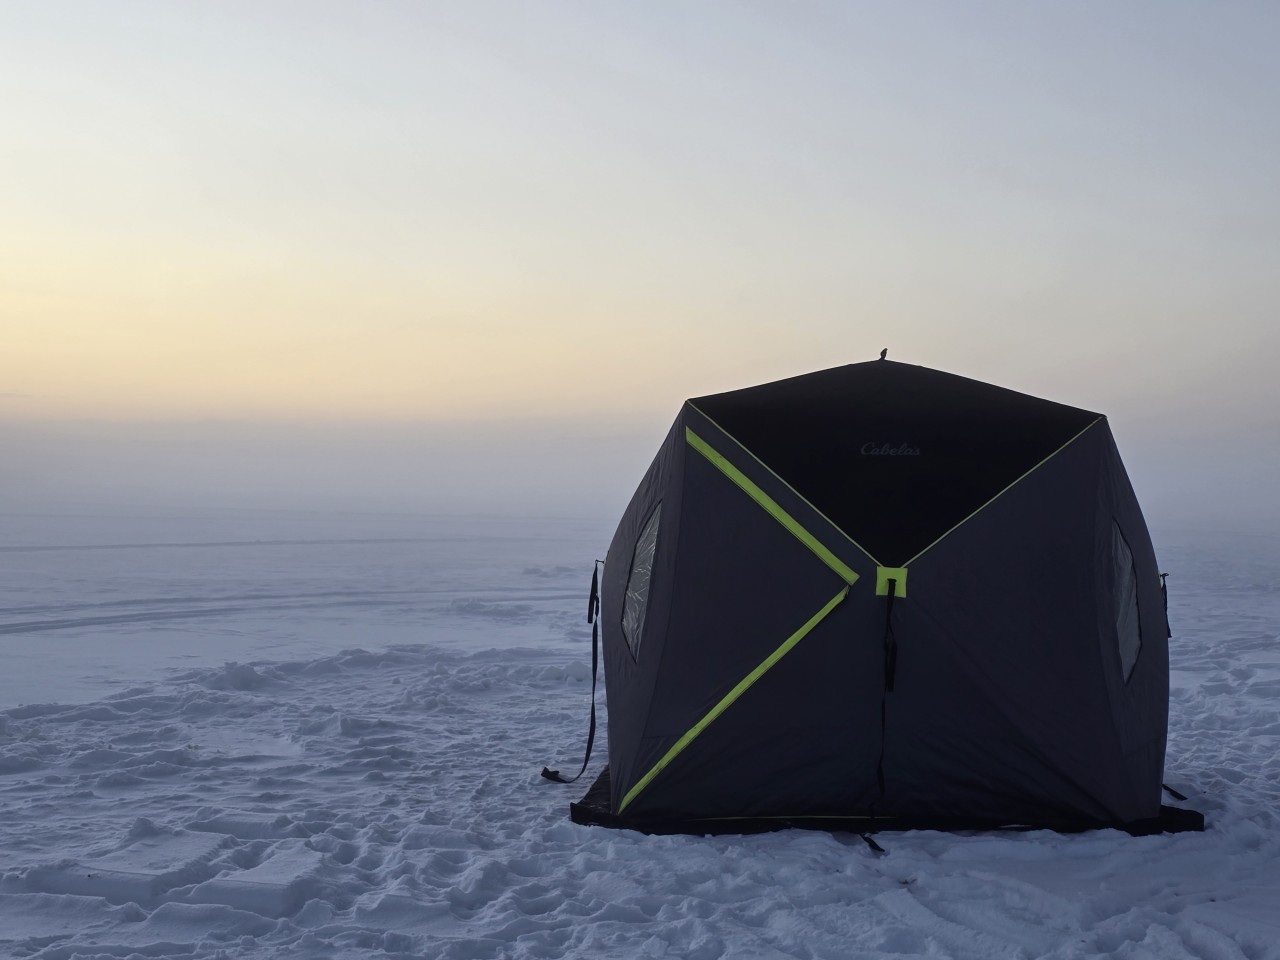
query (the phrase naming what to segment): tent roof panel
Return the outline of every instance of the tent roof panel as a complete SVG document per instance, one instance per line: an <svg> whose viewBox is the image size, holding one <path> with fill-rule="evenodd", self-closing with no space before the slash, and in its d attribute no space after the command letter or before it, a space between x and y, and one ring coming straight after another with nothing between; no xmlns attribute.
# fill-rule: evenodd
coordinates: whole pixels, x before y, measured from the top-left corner
<svg viewBox="0 0 1280 960"><path fill-rule="evenodd" d="M931 369L883 359L835 368L749 388L694 399L689 402L737 440L883 564L904 564L1098 419L1098 414Z"/></svg>

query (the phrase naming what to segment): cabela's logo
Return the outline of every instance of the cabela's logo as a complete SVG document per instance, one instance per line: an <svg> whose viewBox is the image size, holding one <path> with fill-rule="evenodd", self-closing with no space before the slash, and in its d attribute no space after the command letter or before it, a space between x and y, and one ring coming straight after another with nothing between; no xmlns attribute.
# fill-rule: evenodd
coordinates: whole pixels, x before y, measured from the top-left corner
<svg viewBox="0 0 1280 960"><path fill-rule="evenodd" d="M894 444L890 443L879 443L868 441L861 446L860 453L865 456L920 456L920 448L905 443Z"/></svg>

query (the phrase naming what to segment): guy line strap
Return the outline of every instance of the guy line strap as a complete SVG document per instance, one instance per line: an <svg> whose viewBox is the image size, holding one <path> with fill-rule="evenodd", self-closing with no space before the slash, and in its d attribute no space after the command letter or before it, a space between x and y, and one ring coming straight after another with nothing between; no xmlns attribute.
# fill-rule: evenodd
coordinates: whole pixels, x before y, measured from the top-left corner
<svg viewBox="0 0 1280 960"><path fill-rule="evenodd" d="M593 568L586 618L592 626L592 690L589 728L584 757L580 771L572 778L566 778L558 771L544 766L541 777L559 783L570 784L576 781L584 774L589 763L597 730L596 692L599 660L599 618L600 614L599 569L604 561L597 560Z"/></svg>

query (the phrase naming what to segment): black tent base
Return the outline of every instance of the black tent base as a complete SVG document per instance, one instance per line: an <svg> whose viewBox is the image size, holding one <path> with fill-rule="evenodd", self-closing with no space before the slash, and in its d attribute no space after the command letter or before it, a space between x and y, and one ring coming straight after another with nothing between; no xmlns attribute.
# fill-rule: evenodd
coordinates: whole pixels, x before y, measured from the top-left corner
<svg viewBox="0 0 1280 960"><path fill-rule="evenodd" d="M1137 836L1205 830L1204 815L1194 810L1162 805L1157 817L1125 823L1112 823L1093 821L1050 821L1035 823L1014 823L976 818L945 818L917 819L888 816L823 816L719 818L649 821L619 816L611 812L610 772L606 766L580 801L570 804L570 816L573 823L634 830L647 834L725 835L758 833L797 828L862 834L881 831L926 830L956 831L967 830L1002 830L1025 831L1043 829L1066 833L1112 828Z"/></svg>

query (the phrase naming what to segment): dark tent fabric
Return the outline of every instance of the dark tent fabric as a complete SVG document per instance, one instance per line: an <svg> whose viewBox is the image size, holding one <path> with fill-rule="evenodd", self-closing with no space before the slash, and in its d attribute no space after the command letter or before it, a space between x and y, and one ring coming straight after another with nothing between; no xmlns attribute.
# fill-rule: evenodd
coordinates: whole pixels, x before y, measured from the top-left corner
<svg viewBox="0 0 1280 960"><path fill-rule="evenodd" d="M774 824L842 824L860 830L907 825L1039 825L1071 830L1113 824L1142 832L1170 817L1160 803L1168 708L1168 633L1160 577L1145 523L1104 416L950 374L882 359L688 401L620 520L603 569L600 625L609 713L609 768L573 814L577 820L649 830L715 832Z"/></svg>

